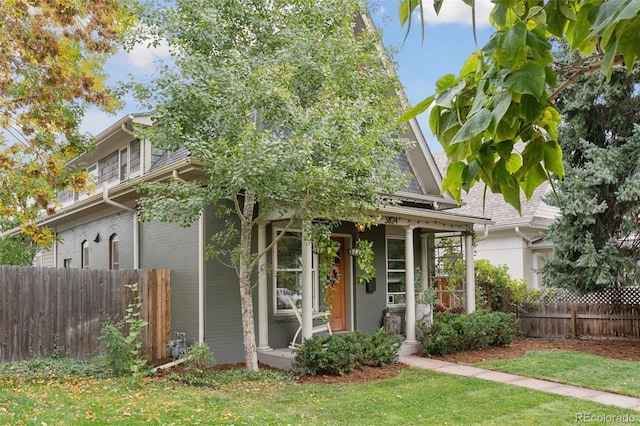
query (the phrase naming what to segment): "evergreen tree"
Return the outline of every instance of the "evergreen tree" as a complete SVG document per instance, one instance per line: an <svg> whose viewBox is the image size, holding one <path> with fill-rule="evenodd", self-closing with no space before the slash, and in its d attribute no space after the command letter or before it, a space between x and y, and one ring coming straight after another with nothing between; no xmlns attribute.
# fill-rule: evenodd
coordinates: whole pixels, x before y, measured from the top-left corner
<svg viewBox="0 0 640 426"><path fill-rule="evenodd" d="M572 289L581 294L597 291L610 286L627 285L633 283L640 258L640 223L639 219L640 201L640 71L637 66L630 74L622 69L615 69L608 84L600 71L582 78L568 88L559 99L558 106L563 115L564 124L560 128L560 141L566 175L559 183L558 201L562 215L551 227L547 238L554 242L554 256L544 263L545 284Z"/></svg>

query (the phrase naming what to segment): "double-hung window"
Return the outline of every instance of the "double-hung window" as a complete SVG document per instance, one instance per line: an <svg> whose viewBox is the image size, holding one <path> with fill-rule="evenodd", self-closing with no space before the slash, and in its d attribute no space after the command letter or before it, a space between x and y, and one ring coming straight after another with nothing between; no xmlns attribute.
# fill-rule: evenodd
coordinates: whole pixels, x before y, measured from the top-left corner
<svg viewBox="0 0 640 426"><path fill-rule="evenodd" d="M392 306L405 305L406 303L405 246L405 242L404 238L394 237L387 237L386 243L387 265L387 305Z"/></svg>
<svg viewBox="0 0 640 426"><path fill-rule="evenodd" d="M281 311L290 312L293 303L300 307L302 296L302 234L298 231L286 231L277 242L273 254L273 278L275 293L274 292L275 312ZM313 282L312 286L313 290L313 306L317 311L319 303L317 295L318 293L316 271L316 260L314 254L312 269ZM275 230L275 237L282 235L282 230Z"/></svg>
<svg viewBox="0 0 640 426"><path fill-rule="evenodd" d="M119 180L124 181L128 178L129 170L129 163L128 148L124 147L119 152Z"/></svg>

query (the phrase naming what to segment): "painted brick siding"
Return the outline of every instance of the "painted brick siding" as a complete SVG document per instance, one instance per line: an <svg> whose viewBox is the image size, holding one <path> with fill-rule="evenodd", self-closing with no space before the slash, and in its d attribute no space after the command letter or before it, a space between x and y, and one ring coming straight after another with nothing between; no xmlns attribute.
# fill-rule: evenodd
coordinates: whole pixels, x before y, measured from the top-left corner
<svg viewBox="0 0 640 426"><path fill-rule="evenodd" d="M141 269L162 268L169 268L171 272L171 332L185 332L190 345L198 339L198 226L197 222L189 228L184 228L177 224L153 221L146 223L140 224L140 265Z"/></svg>
<svg viewBox="0 0 640 426"><path fill-rule="evenodd" d="M89 246L89 269L109 269L110 256L109 249L109 240L111 235L117 234L119 241L119 269L129 269L133 267L133 219L132 212L123 211L58 233L61 238L61 242L57 243L57 266L63 267L65 259L71 259L71 267L78 269L81 265L81 243L86 240ZM99 234L99 242L94 241Z"/></svg>
<svg viewBox="0 0 640 426"><path fill-rule="evenodd" d="M213 351L217 362L223 363L238 362L244 362L243 335L240 308L239 281L235 269L226 266L217 258L206 261L206 341ZM205 212L205 234L208 241L212 235L222 229L225 223L215 216L213 208L207 208ZM254 292L254 318L257 318L257 291ZM257 233L253 234L254 251L256 246ZM231 262L227 259L222 259L226 264ZM257 320L256 322L256 337L257 335Z"/></svg>

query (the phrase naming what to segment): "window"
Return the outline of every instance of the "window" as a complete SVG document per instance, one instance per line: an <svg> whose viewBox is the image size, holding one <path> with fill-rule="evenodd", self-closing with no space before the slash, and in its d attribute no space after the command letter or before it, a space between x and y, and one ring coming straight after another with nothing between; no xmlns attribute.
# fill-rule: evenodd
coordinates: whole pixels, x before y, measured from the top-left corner
<svg viewBox="0 0 640 426"><path fill-rule="evenodd" d="M42 267L43 265L42 252L37 252L34 258L34 266L37 267Z"/></svg>
<svg viewBox="0 0 640 426"><path fill-rule="evenodd" d="M129 171L131 175L135 175L140 171L141 153L141 144L139 139L135 139L135 140L131 142L129 147L130 151L129 158Z"/></svg>
<svg viewBox="0 0 640 426"><path fill-rule="evenodd" d="M126 180L128 177L129 166L128 165L128 148L124 148L120 150L119 159L119 180L122 181Z"/></svg>
<svg viewBox="0 0 640 426"><path fill-rule="evenodd" d="M72 259L70 258L68 258L63 260L63 267L66 268L71 268L72 264Z"/></svg>
<svg viewBox="0 0 640 426"><path fill-rule="evenodd" d="M87 240L84 240L81 244L81 267L84 269L89 269L89 245Z"/></svg>
<svg viewBox="0 0 640 426"><path fill-rule="evenodd" d="M113 234L109 239L110 249L110 269L115 270L119 270L119 242L117 234Z"/></svg>
<svg viewBox="0 0 640 426"><path fill-rule="evenodd" d="M387 305L403 305L406 303L405 272L405 242L404 238L392 237L388 237L386 242L387 250Z"/></svg>
<svg viewBox="0 0 640 426"><path fill-rule="evenodd" d="M273 252L275 292L274 297L276 305L274 310L291 310L291 302L300 305L302 297L302 237L301 232L291 231L287 231L277 243ZM314 309L318 309L319 304L317 296L318 292L317 286L316 267L316 256L312 256L313 282L313 303ZM276 235L280 235L282 231L276 230Z"/></svg>

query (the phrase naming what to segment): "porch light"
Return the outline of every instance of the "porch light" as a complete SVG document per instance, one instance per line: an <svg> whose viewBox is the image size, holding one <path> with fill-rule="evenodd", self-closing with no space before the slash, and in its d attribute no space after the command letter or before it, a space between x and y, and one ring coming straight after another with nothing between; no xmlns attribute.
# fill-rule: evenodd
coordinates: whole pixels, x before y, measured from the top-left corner
<svg viewBox="0 0 640 426"><path fill-rule="evenodd" d="M358 257L360 254L360 249L357 247L352 247L348 249L348 251L349 255L353 257Z"/></svg>
<svg viewBox="0 0 640 426"><path fill-rule="evenodd" d="M365 231L365 225L361 224L357 224L356 227L356 231L359 233L361 233Z"/></svg>

